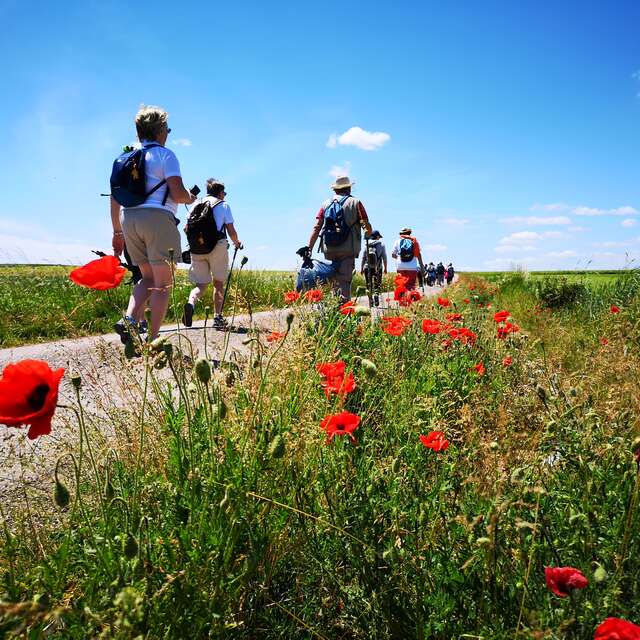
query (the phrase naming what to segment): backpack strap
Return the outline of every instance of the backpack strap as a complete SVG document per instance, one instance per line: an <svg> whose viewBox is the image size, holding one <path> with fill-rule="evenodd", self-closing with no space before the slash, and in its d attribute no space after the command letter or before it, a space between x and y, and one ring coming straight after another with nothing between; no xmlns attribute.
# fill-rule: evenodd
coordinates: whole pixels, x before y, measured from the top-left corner
<svg viewBox="0 0 640 640"><path fill-rule="evenodd" d="M161 187L167 183L166 179L163 179L145 194L145 200L153 193ZM163 145L153 142L142 146L142 150L145 151L148 149L155 147L160 147ZM169 195L169 189L167 184L166 191L163 198L162 202L162 206L165 206Z"/></svg>

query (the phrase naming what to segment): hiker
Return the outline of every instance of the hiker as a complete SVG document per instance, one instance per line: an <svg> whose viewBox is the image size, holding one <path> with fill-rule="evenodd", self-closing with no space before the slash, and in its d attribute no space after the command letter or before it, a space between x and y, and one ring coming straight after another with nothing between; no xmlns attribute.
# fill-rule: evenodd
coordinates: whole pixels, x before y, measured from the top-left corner
<svg viewBox="0 0 640 640"><path fill-rule="evenodd" d="M447 285L451 284L455 274L454 267L453 269L452 263L449 263L446 272L446 279Z"/></svg>
<svg viewBox="0 0 640 640"><path fill-rule="evenodd" d="M438 286L444 286L445 268L442 262L439 262L436 268L436 272L437 282Z"/></svg>
<svg viewBox="0 0 640 640"><path fill-rule="evenodd" d="M426 282L429 287L434 286L436 279L436 270L435 266L433 262L429 262L429 263L426 269Z"/></svg>
<svg viewBox="0 0 640 640"><path fill-rule="evenodd" d="M411 228L404 227L400 232L399 238L395 241L392 252L392 256L396 261L396 270L398 274L407 278L406 289L411 290L415 289L418 271L424 271L424 266L418 241L412 234Z"/></svg>
<svg viewBox="0 0 640 640"><path fill-rule="evenodd" d="M346 176L339 176L331 186L336 195L323 203L316 217L316 223L311 233L307 248L310 256L316 241L320 237L319 249L324 255L326 259L331 260L335 273L333 279L336 285L336 292L343 302L349 301L351 294L351 286L355 264L361 248L361 228L369 235L373 232L365 209L361 201L350 194L354 183Z"/></svg>
<svg viewBox="0 0 640 640"><path fill-rule="evenodd" d="M133 264L140 268L142 279L134 286L123 323L118 323L113 327L125 344L129 338L131 329L137 330L148 302L151 312L150 340L155 339L166 314L172 278L174 256L181 256L181 243L175 220L175 213L179 203L191 204L196 199L184 186L181 176L179 163L174 153L164 146L171 130L168 126L168 113L159 107L142 105L135 117L137 135L142 149L124 153L115 161L111 181L111 217L113 229L113 248L116 255L122 254L125 243ZM142 195L128 189L132 183L142 183ZM143 167L143 175L137 170Z"/></svg>
<svg viewBox="0 0 640 640"><path fill-rule="evenodd" d="M212 281L214 286L214 302L215 314L212 326L217 329L224 329L229 326L223 317L224 289L228 272L229 258L228 252L229 244L227 237L231 239L236 249L242 249L242 244L238 239L231 210L225 199L226 193L224 183L211 177L207 182L207 194L202 203L210 205L204 209L205 213L200 219L194 221L194 214L200 205L193 209L185 228L191 252L191 264L189 272L189 279L194 285L184 306L183 323L186 327L191 327L195 304L205 292Z"/></svg>
<svg viewBox="0 0 640 640"><path fill-rule="evenodd" d="M385 246L381 241L382 237L379 231L375 230L370 236L365 236L366 244L362 254L361 267L360 272L364 275L367 286L373 297L373 302L375 306L379 306L379 298L382 288L382 279L383 273L387 275L388 260Z"/></svg>

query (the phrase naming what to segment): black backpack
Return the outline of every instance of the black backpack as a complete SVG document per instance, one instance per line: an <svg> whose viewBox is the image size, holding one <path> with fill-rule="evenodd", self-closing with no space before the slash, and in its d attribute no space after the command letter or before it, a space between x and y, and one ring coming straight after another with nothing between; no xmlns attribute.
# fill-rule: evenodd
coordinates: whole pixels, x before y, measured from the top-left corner
<svg viewBox="0 0 640 640"><path fill-rule="evenodd" d="M324 224L321 236L326 247L335 247L344 243L352 228L345 222L343 206L350 195L345 195L342 199L333 201L328 205L324 211Z"/></svg>
<svg viewBox="0 0 640 640"><path fill-rule="evenodd" d="M376 273L381 267L381 263L380 265L382 251L381 250L380 244L376 242L368 245L367 256L365 268L370 269Z"/></svg>
<svg viewBox="0 0 640 640"><path fill-rule="evenodd" d="M402 262L408 262L414 259L414 243L412 238L408 237L402 237L400 241L399 248L399 252L400 258Z"/></svg>
<svg viewBox="0 0 640 640"><path fill-rule="evenodd" d="M218 241L226 237L223 223L222 230L218 230L213 213L213 209L223 201L220 201L212 206L210 201L206 199L196 205L191 212L184 229L189 244L190 252L194 254L206 254L211 252L215 247Z"/></svg>

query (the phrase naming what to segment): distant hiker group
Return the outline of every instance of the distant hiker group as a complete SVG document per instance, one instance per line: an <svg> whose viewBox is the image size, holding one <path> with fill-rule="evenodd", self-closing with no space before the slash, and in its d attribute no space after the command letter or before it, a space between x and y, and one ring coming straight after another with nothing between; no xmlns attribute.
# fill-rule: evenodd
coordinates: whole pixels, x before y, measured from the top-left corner
<svg viewBox="0 0 640 640"><path fill-rule="evenodd" d="M183 306L183 325L191 327L195 306L212 282L214 287L214 327L220 329L229 327L223 316L224 300L229 277L229 239L237 251L242 248L226 198L225 184L211 177L206 183L206 196L196 203L200 189L195 185L189 192L184 185L178 160L174 152L165 147L169 133L168 114L159 107L142 106L134 118L139 145L124 148L123 152L114 162L111 177L110 207L113 232L112 246L115 256L124 255L128 265L136 277L125 315L113 326L124 344L130 343L133 336L147 331L150 339L156 338L166 314L173 277L173 265L179 261L190 262L189 278L194 286ZM350 299L356 262L362 250L360 272L364 275L373 305L379 306L383 275L389 270L387 254L380 232L372 229L363 203L352 195L353 182L346 176L339 176L331 186L335 194L323 202L319 210L307 245L296 252L304 260L298 274L297 290L309 289L330 282L343 302ZM442 263L425 267L417 238L412 235L412 228L404 227L394 243L391 255L396 261L396 270L407 279L406 288L410 290L426 281L427 285L450 283L454 275L452 264L446 270ZM183 253L176 212L180 203L193 206L184 229L190 249ZM329 262L312 261L313 249L319 239L319 250ZM150 325L147 329L144 316L147 305L150 309Z"/></svg>

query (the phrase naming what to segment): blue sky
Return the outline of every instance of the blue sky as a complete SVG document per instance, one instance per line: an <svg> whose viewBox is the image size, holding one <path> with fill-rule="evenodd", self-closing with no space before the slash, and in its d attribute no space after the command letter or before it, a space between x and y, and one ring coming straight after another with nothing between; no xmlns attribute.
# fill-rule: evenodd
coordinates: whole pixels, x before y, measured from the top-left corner
<svg viewBox="0 0 640 640"><path fill-rule="evenodd" d="M390 245L402 226L412 226L423 246L425 259L453 260L458 269L507 269L517 264L533 269L621 267L640 256L640 2L402 2L244 3L88 1L59 3L0 0L4 97L0 104L2 151L0 155L0 262L84 262L91 248L109 249L111 235L106 197L111 164L122 145L134 141L133 117L140 103L159 104L170 113L170 146L177 152L188 187L211 176L222 178L251 266L262 268L294 268L296 248L305 244L321 201L328 196L333 174L346 167L373 223Z"/></svg>

